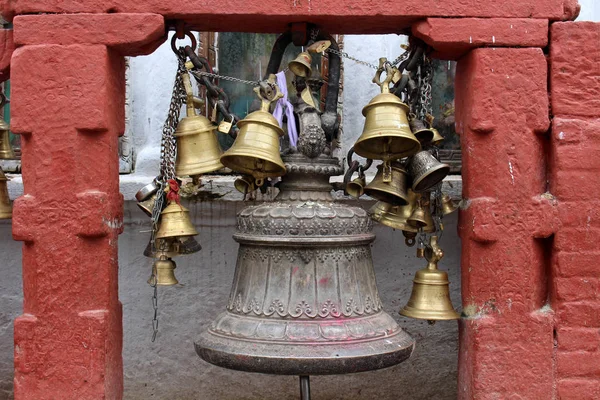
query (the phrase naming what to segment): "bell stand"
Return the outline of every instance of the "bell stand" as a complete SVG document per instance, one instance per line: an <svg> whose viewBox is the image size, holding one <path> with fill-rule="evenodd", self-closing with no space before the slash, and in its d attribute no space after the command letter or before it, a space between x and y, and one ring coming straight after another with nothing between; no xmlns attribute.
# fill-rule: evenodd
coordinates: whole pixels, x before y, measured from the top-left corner
<svg viewBox="0 0 600 400"><path fill-rule="evenodd" d="M307 375L302 375L299 377L300 383L300 400L310 400L310 377Z"/></svg>

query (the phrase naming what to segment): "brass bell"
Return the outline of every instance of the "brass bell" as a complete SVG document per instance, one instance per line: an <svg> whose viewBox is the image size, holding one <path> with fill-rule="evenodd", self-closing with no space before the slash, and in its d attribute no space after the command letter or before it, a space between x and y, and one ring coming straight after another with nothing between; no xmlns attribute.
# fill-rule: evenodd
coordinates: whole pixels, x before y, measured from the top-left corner
<svg viewBox="0 0 600 400"><path fill-rule="evenodd" d="M0 168L0 219L12 219L12 204L10 200L8 190L7 183L9 179L5 176L4 172Z"/></svg>
<svg viewBox="0 0 600 400"><path fill-rule="evenodd" d="M280 138L284 133L277 121L269 112L270 101L262 97L259 87L254 89L262 101L261 109L250 114L237 124L240 130L234 143L221 157L221 162L227 167L235 171L252 176L257 180L256 185L261 187L264 178L281 176L285 174L286 168L280 156ZM277 94L272 101L282 97L281 93L277 87Z"/></svg>
<svg viewBox="0 0 600 400"><path fill-rule="evenodd" d="M359 177L350 182L346 185L346 192L351 196L358 199L359 198L364 194L364 189L366 185L365 175L360 175Z"/></svg>
<svg viewBox="0 0 600 400"><path fill-rule="evenodd" d="M216 126L209 121L206 117L196 114L189 75L186 72L183 76L183 80L187 95L186 117L180 120L174 135L177 141L177 153L175 167L177 176L192 176L204 174L221 169L223 166L220 161L222 151L217 139L216 132Z"/></svg>
<svg viewBox="0 0 600 400"><path fill-rule="evenodd" d="M407 223L411 226L418 229L427 227L434 226L434 222L430 211L429 202L425 202L422 198L418 198L417 205L410 216L407 220Z"/></svg>
<svg viewBox="0 0 600 400"><path fill-rule="evenodd" d="M241 193L245 195L249 193L254 192L257 188L255 184L255 180L252 176L246 175L244 175L234 181L234 187Z"/></svg>
<svg viewBox="0 0 600 400"><path fill-rule="evenodd" d="M11 145L10 142L9 130L9 126L4 119L0 118L0 159L12 159L16 158Z"/></svg>
<svg viewBox="0 0 600 400"><path fill-rule="evenodd" d="M439 132L438 130L433 127L434 118L432 115L428 114L427 113L426 117L429 127L429 128L433 133L433 137L431 140L430 144L434 146L439 146L443 142L444 138Z"/></svg>
<svg viewBox="0 0 600 400"><path fill-rule="evenodd" d="M387 75L383 84L379 80L384 67L380 67L373 81L381 86L381 93L376 96L363 108L362 112L366 119L363 131L354 146L355 153L366 158L384 160L393 160L410 156L418 152L421 147L419 141L411 131L408 119L409 107L393 94L389 93L389 84L395 72L390 68L387 69Z"/></svg>
<svg viewBox="0 0 600 400"><path fill-rule="evenodd" d="M156 239L155 246L156 251L152 251L152 244L150 239L143 253L144 256L152 258L156 257L156 253L164 253L170 258L181 255L186 255L199 252L202 248L198 241L192 236L187 236L183 237L178 237L174 239Z"/></svg>
<svg viewBox="0 0 600 400"><path fill-rule="evenodd" d="M449 165L440 162L428 151L424 150L417 153L409 160L408 167L408 171L413 179L412 189L416 192L423 192L430 189L442 181L448 174L450 170Z"/></svg>
<svg viewBox="0 0 600 400"><path fill-rule="evenodd" d="M172 238L177 237L179 238L185 236L196 236L198 233L191 222L189 216L189 210L175 202L171 202L161 213L160 226L156 234L156 239Z"/></svg>
<svg viewBox="0 0 600 400"><path fill-rule="evenodd" d="M445 271L441 271L437 269L437 265L443 256L443 250L437 245L437 236L432 236L430 240L430 245L425 247L425 257L428 262L427 267L416 272L413 282L413 287L410 299L406 305L399 313L407 317L420 319L424 319L429 321L458 319L461 316L455 311L450 299L448 275Z"/></svg>
<svg viewBox="0 0 600 400"><path fill-rule="evenodd" d="M410 120L410 126L413 133L417 139L418 139L422 146L430 144L434 136L434 131L426 127L423 121L419 119L415 117Z"/></svg>
<svg viewBox="0 0 600 400"><path fill-rule="evenodd" d="M168 258L165 254L161 254L158 260L155 261L153 265L153 275L149 278L148 283L153 286L155 284L161 286L170 286L175 285L179 283L174 273L176 266L175 262L170 258Z"/></svg>
<svg viewBox="0 0 600 400"><path fill-rule="evenodd" d="M312 58L308 52L301 52L295 59L288 63L288 67L291 72L295 75L301 77L308 78L311 74L311 68Z"/></svg>
<svg viewBox="0 0 600 400"><path fill-rule="evenodd" d="M396 162L391 162L391 182L385 182L385 178L384 174L385 164L380 164L377 168L377 173L373 179L364 189L364 193L369 196L380 201L393 205L407 205L409 202L407 191L407 183L408 177L406 171L400 163Z"/></svg>
<svg viewBox="0 0 600 400"><path fill-rule="evenodd" d="M138 202L137 204L140 209L147 215L151 217L153 212L154 205L156 201L158 192L155 192L151 197L143 201Z"/></svg>
<svg viewBox="0 0 600 400"><path fill-rule="evenodd" d="M458 208L456 204L454 203L449 195L445 194L443 194L442 199L442 211L443 215L447 215L453 212Z"/></svg>

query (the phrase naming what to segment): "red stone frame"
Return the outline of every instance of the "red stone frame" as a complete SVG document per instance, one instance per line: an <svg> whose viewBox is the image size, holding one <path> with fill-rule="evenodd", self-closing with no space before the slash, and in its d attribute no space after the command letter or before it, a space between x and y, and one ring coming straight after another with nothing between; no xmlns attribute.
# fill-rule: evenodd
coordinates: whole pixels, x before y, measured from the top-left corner
<svg viewBox="0 0 600 400"><path fill-rule="evenodd" d="M600 398L600 302L596 244L600 238L600 186L594 178L600 166L600 82L598 75L600 24L551 22L575 18L578 10L576 0L499 0L394 1L334 0L288 1L237 0L204 2L193 0L2 0L4 15L14 19L14 51L11 62L13 130L22 136L24 195L14 203L13 238L23 241L24 312L15 322L15 399L120 399L122 395L122 322L117 290L117 236L122 229L122 203L118 183L117 136L124 131L124 57L151 53L164 39L165 19L181 18L198 31L282 32L288 23L310 21L333 33L389 33L411 30L435 49L437 56L459 60L456 84L457 129L462 137L464 208L461 212L463 317L460 323L459 390L460 399L569 399ZM10 43L0 55L0 70L6 70Z"/></svg>

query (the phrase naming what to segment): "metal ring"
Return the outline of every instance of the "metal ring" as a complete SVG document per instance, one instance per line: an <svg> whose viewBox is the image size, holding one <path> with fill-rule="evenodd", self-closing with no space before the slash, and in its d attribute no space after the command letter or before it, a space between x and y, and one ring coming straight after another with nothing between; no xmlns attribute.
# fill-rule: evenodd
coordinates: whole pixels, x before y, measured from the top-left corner
<svg viewBox="0 0 600 400"><path fill-rule="evenodd" d="M190 30L186 30L184 35L191 39L192 44L191 47L193 51L195 51L197 47L197 41L195 37ZM171 47L173 51L177 54L178 52L176 45L177 39L178 41L177 35L173 35L173 36L171 40Z"/></svg>

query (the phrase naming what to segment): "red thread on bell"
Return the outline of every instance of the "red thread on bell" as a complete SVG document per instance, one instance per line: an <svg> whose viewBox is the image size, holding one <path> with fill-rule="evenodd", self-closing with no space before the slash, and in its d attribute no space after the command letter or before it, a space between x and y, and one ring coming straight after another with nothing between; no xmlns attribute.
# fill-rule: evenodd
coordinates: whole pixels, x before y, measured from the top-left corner
<svg viewBox="0 0 600 400"><path fill-rule="evenodd" d="M178 204L180 205L180 200L179 189L180 189L178 184L175 179L170 179L168 180L169 190L167 194L167 199L169 202L174 201Z"/></svg>

